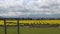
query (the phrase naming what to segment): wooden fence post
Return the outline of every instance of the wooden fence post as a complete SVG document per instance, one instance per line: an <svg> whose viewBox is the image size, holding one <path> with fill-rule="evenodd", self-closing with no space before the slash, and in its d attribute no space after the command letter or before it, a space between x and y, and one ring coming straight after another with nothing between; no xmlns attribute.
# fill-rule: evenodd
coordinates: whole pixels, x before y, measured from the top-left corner
<svg viewBox="0 0 60 34"><path fill-rule="evenodd" d="M7 34L6 29L6 19L4 19L4 34Z"/></svg>
<svg viewBox="0 0 60 34"><path fill-rule="evenodd" d="M18 32L17 30L18 34L20 34L19 29L19 19L17 19L17 28Z"/></svg>

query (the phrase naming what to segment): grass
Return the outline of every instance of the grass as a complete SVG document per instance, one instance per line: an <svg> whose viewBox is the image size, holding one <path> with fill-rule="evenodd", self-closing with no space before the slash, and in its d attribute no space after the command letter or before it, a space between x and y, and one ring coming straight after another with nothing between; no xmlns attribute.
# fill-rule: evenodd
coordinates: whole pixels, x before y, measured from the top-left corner
<svg viewBox="0 0 60 34"><path fill-rule="evenodd" d="M60 34L60 28L20 28L20 34ZM17 34L17 28L7 28L7 34ZM4 29L2 28L0 28L0 34L4 34Z"/></svg>
<svg viewBox="0 0 60 34"><path fill-rule="evenodd" d="M17 34L17 28L7 28L7 34ZM4 34L4 28L0 28L0 34Z"/></svg>
<svg viewBox="0 0 60 34"><path fill-rule="evenodd" d="M21 34L60 34L60 29L58 28L23 28L19 31L21 31Z"/></svg>

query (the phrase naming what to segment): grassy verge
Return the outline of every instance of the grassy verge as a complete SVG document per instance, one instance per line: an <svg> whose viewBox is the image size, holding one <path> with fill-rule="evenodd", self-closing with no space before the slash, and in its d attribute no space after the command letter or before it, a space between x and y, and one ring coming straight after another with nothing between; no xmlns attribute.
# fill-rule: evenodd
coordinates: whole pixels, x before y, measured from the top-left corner
<svg viewBox="0 0 60 34"><path fill-rule="evenodd" d="M60 34L60 28L20 28L20 34ZM7 28L7 34L17 34L17 28ZM0 28L0 34L4 34L4 28Z"/></svg>
<svg viewBox="0 0 60 34"><path fill-rule="evenodd" d="M21 34L60 34L60 29L58 28L23 28L20 30Z"/></svg>

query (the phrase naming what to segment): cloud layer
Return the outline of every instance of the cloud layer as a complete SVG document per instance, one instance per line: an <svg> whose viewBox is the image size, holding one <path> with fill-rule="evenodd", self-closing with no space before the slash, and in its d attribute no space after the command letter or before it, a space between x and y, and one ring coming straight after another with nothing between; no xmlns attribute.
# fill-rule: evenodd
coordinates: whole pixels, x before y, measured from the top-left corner
<svg viewBox="0 0 60 34"><path fill-rule="evenodd" d="M60 1L59 3L60 0L0 0L0 16L4 16L3 17L7 16L8 17L9 16L10 17L14 16L12 17L20 16L24 16L37 15L43 15L43 14L47 15L60 14Z"/></svg>

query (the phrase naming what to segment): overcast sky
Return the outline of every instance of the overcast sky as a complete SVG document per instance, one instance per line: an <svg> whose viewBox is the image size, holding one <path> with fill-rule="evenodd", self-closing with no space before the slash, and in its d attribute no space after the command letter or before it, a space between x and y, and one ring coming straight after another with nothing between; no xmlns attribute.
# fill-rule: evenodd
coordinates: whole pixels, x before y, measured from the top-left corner
<svg viewBox="0 0 60 34"><path fill-rule="evenodd" d="M13 17L17 16L15 17L20 16L25 16L36 15L34 14L39 15L44 15L42 14L47 15L60 14L60 0L0 0L0 16L6 17L5 16L10 17L14 16Z"/></svg>

